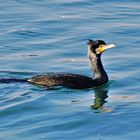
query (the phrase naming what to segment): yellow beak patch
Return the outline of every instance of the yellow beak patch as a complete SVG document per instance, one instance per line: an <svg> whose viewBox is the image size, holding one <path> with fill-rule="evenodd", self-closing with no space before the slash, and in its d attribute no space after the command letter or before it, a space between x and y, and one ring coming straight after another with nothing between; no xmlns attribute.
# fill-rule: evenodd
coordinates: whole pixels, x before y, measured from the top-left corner
<svg viewBox="0 0 140 140"><path fill-rule="evenodd" d="M97 55L98 54L102 54L101 53L108 49L116 47L114 44L110 44L106 45L103 44L99 45L99 46L96 50Z"/></svg>

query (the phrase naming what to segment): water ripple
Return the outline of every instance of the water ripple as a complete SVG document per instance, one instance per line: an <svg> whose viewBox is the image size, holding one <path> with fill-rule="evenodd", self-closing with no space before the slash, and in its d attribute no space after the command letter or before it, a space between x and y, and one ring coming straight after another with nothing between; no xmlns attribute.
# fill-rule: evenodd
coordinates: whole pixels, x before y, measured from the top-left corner
<svg viewBox="0 0 140 140"><path fill-rule="evenodd" d="M118 140L133 140L131 139L139 140L140 134L139 108L140 104L140 100L139 91L140 91L139 64L140 49L139 44L139 30L140 24L139 11L140 7L139 0L108 1L102 0L68 0L54 0L50 1L40 0L31 1L25 0L15 0L7 1L1 0L0 9L1 9L0 16L0 78L28 78L39 74L51 72L70 72L92 76L92 72L89 66L87 55L87 47L86 43L88 39L102 39L109 43L114 43L118 46L116 49L105 52L102 57L102 61L112 83L106 86L97 89L81 90L74 90L58 87L54 90L49 90L29 84L21 83L0 84L1 93L0 98L0 139L5 140L18 139L22 140L31 139L37 140L41 139L58 140L72 139L81 140L105 139Z"/></svg>

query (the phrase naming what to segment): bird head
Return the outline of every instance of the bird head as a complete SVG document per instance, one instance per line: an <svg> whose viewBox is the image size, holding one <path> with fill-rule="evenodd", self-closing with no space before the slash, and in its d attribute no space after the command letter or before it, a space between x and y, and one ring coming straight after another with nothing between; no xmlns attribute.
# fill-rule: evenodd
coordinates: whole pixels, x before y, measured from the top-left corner
<svg viewBox="0 0 140 140"><path fill-rule="evenodd" d="M93 41L94 40L89 40L87 44L88 44L90 49L93 53L97 55L101 55L104 51L109 49L112 48L117 47L113 44L106 44L103 40L99 40Z"/></svg>

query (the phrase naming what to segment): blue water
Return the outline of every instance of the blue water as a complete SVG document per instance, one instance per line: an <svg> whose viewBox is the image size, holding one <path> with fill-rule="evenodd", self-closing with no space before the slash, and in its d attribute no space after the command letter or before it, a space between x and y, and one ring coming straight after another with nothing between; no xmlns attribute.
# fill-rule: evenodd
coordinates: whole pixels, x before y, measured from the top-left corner
<svg viewBox="0 0 140 140"><path fill-rule="evenodd" d="M69 72L92 76L87 56L87 39L102 39L109 43L115 43L118 47L108 51L103 54L102 59L105 68L111 81L106 85L98 89L82 90L75 90L63 88L55 90L49 90L26 83L22 84L20 83L0 84L0 140L38 140L42 139L47 140L116 140L140 140L140 49L140 0L119 0L115 1L95 0L33 0L0 0L0 77L7 78L27 78L40 73L57 72Z"/></svg>

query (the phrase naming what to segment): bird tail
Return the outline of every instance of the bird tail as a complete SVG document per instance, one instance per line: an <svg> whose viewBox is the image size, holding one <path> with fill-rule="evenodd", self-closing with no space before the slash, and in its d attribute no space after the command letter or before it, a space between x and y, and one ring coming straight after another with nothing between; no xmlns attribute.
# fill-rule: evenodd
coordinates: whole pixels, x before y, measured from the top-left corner
<svg viewBox="0 0 140 140"><path fill-rule="evenodd" d="M11 78L0 78L0 83L8 83L21 82L27 82L28 79L23 79Z"/></svg>

